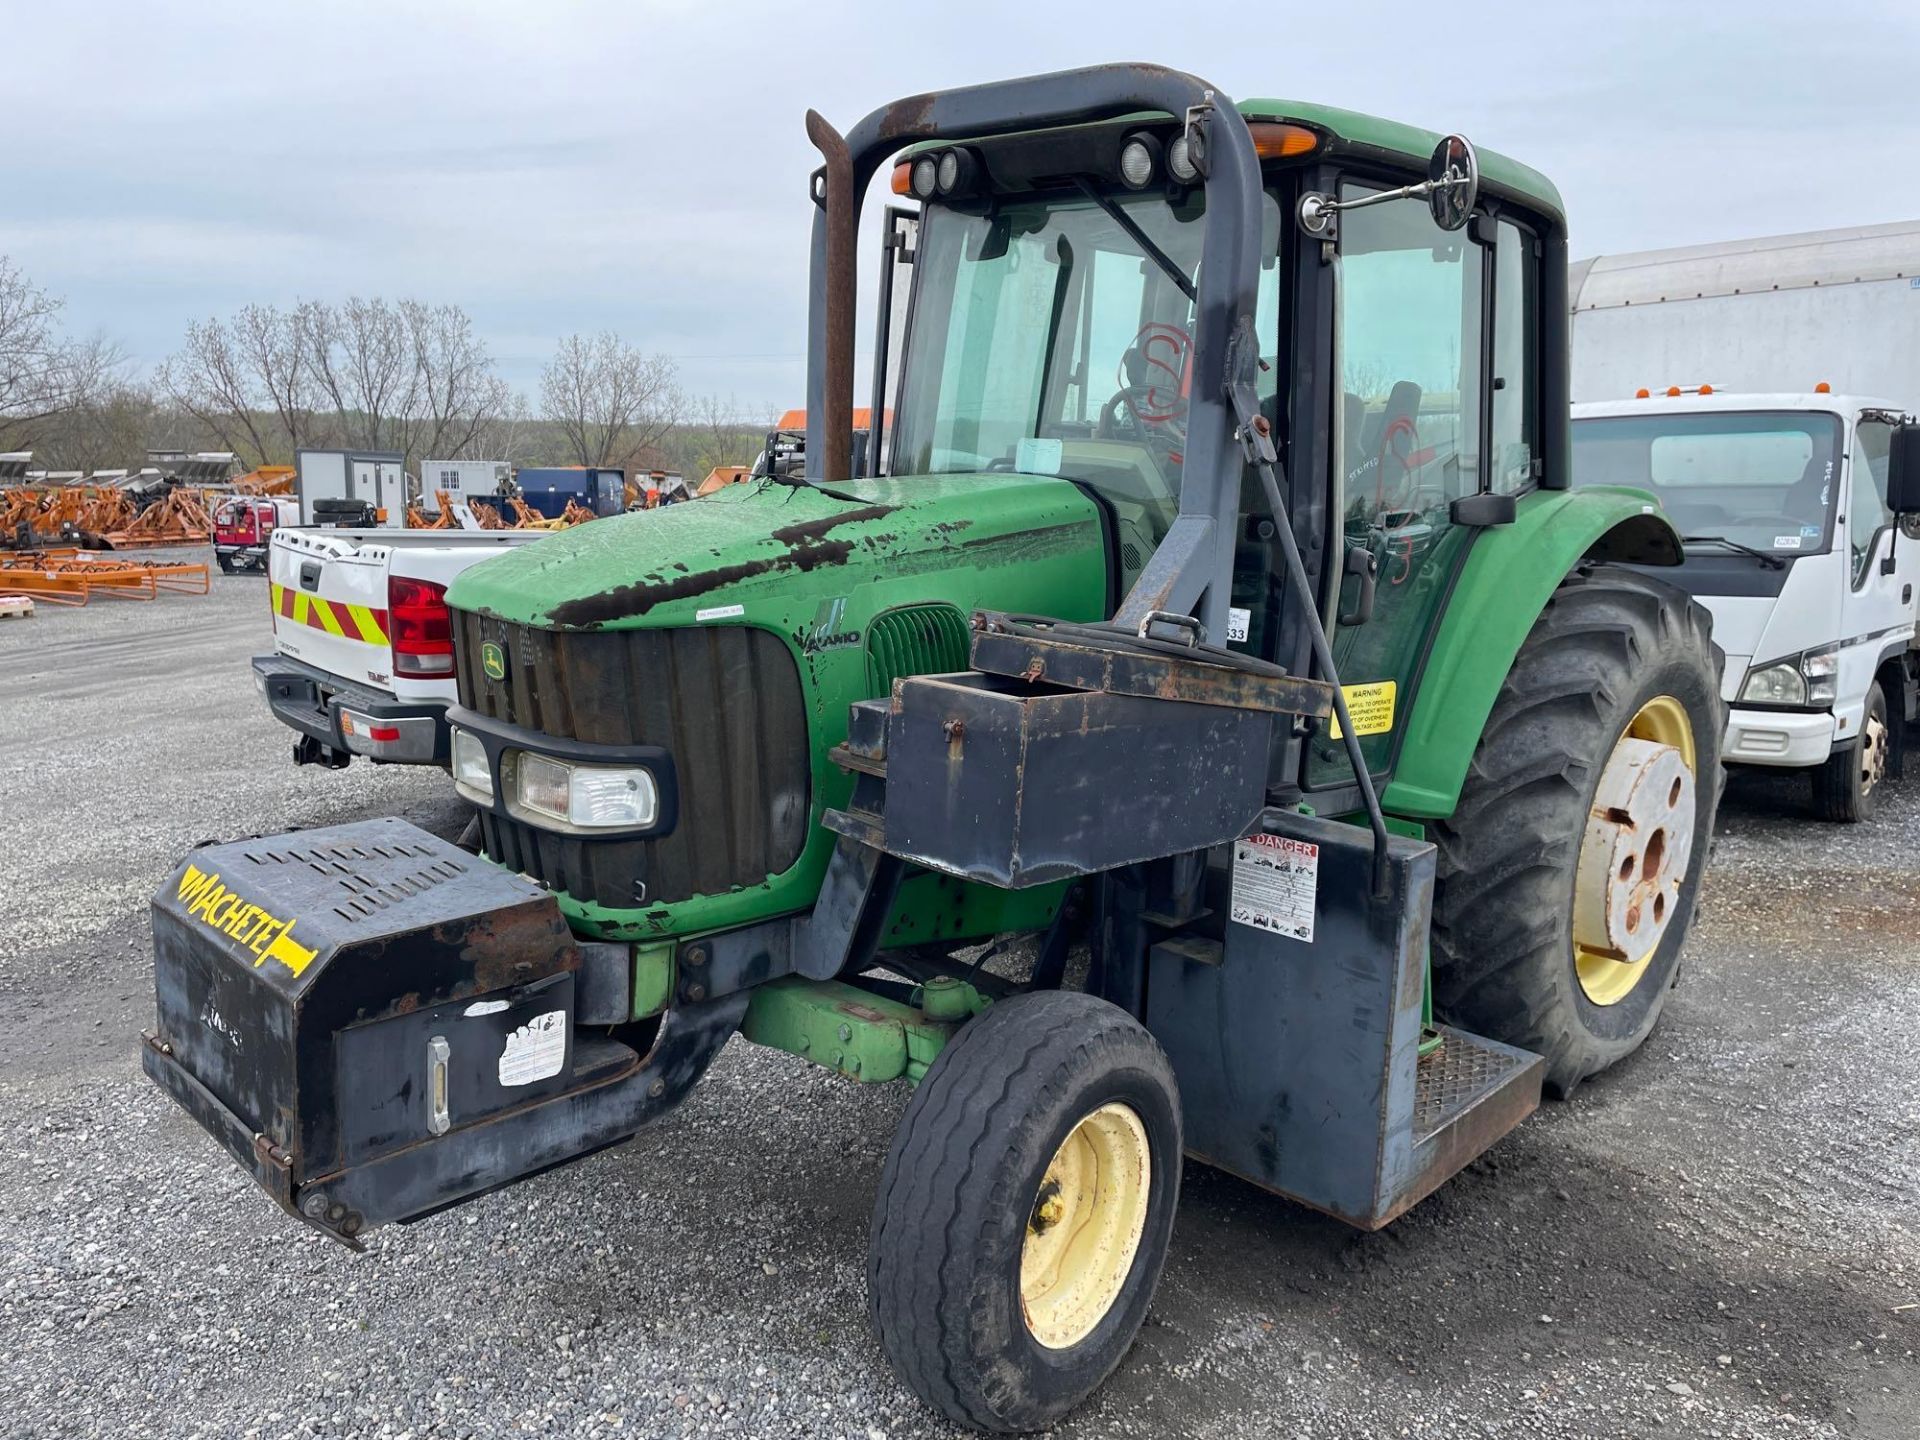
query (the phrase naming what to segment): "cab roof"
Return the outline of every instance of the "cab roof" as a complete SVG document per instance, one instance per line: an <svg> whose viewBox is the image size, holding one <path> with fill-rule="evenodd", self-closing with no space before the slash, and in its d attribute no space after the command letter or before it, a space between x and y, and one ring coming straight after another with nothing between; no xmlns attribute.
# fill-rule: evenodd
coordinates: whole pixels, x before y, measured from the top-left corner
<svg viewBox="0 0 1920 1440"><path fill-rule="evenodd" d="M1423 174L1442 133L1341 108L1288 99L1262 98L1237 102L1237 107L1247 121L1293 121L1330 135L1332 152L1379 159ZM1566 222L1560 191L1544 174L1505 155L1476 147L1483 185L1523 205L1564 229ZM1138 112L1098 123L1119 125L1163 121L1169 117L1150 112ZM926 140L906 147L899 155L908 157L955 142Z"/></svg>
<svg viewBox="0 0 1920 1440"><path fill-rule="evenodd" d="M1387 119L1335 107L1288 99L1258 98L1237 102L1246 120L1295 121L1321 130L1333 137L1336 151L1372 155L1423 171L1442 133ZM1565 214L1560 191L1543 173L1500 153L1476 148L1483 182L1564 226Z"/></svg>

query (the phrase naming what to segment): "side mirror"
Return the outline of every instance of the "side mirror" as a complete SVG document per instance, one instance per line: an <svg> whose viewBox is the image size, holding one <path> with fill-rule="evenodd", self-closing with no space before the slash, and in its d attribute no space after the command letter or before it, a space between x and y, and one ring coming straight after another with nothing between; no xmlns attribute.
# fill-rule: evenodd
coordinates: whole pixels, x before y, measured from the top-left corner
<svg viewBox="0 0 1920 1440"><path fill-rule="evenodd" d="M1442 139L1431 156L1428 168L1428 200L1435 224L1445 231L1456 231L1464 227L1477 202L1480 175L1475 149L1464 136L1453 134Z"/></svg>
<svg viewBox="0 0 1920 1440"><path fill-rule="evenodd" d="M1910 420L1895 429L1892 434L1888 461L1887 484L1887 507L1897 516L1920 515L1920 423Z"/></svg>
<svg viewBox="0 0 1920 1440"><path fill-rule="evenodd" d="M1476 152L1467 138L1456 134L1443 137L1430 158L1426 180L1391 190L1372 193L1343 202L1326 193L1310 192L1302 195L1295 215L1298 223L1310 236L1327 241L1336 239L1336 221L1341 212L1406 198L1427 198L1434 223L1445 232L1459 231L1466 225L1477 202L1480 177Z"/></svg>

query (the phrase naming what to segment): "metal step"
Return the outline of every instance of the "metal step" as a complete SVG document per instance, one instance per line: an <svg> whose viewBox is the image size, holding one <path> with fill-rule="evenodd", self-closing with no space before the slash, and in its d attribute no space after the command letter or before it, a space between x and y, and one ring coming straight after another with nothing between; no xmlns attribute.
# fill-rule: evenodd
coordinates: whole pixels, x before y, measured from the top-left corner
<svg viewBox="0 0 1920 1440"><path fill-rule="evenodd" d="M1538 1108L1546 1062L1540 1055L1441 1025L1442 1047L1419 1060L1412 1115L1413 1173L1388 1219L1412 1206L1490 1147Z"/></svg>

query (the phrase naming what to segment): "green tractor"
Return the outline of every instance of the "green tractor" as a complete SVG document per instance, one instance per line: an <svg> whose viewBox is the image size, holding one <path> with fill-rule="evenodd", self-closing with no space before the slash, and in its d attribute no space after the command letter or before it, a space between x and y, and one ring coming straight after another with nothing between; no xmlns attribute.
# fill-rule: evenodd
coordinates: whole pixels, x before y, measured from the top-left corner
<svg viewBox="0 0 1920 1440"><path fill-rule="evenodd" d="M917 96L874 111L845 136L810 114L816 170L805 474L730 487L698 504L581 527L467 572L451 591L453 781L479 812L478 856L393 819L202 847L155 898L157 1014L144 1065L290 1213L347 1244L619 1142L680 1101L735 1033L861 1080L914 1087L879 1181L869 1259L871 1320L902 1380L947 1417L992 1432L1047 1426L1114 1370L1141 1324L1169 1249L1184 1154L1368 1229L1403 1213L1536 1108L1635 1050L1653 1028L1677 969L1716 813L1723 711L1707 612L1653 575L1681 559L1676 534L1644 494L1570 487L1565 218L1544 177L1463 141L1317 105L1229 99L1188 74L1127 64ZM885 165L904 204L886 207L870 445L851 454L857 209Z"/></svg>

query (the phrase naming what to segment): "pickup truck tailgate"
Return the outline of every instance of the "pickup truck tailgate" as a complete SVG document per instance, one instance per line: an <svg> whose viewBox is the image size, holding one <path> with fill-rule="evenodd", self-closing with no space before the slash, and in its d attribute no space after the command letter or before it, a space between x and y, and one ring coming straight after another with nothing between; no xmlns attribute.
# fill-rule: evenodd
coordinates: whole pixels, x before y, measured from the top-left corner
<svg viewBox="0 0 1920 1440"><path fill-rule="evenodd" d="M391 679L386 550L382 547L362 548L346 538L319 531L292 532L280 530L272 538L269 570L276 648L284 654L351 681L387 686Z"/></svg>

